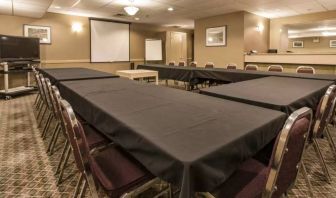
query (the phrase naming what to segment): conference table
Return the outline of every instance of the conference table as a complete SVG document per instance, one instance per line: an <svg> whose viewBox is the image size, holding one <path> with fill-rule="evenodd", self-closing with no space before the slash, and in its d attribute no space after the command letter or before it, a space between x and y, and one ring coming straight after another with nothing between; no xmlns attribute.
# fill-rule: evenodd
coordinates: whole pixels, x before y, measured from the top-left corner
<svg viewBox="0 0 336 198"><path fill-rule="evenodd" d="M75 81L60 81L59 87L62 97L67 100L81 117L111 140L118 144L143 165L153 174L175 185L181 189L180 198L192 197L195 192L204 192L211 191L227 180L243 161L253 156L275 138L281 129L287 116L282 112L228 100L216 98L175 89L147 84L143 84L123 78L105 78L103 79L95 79Z"/></svg>
<svg viewBox="0 0 336 198"><path fill-rule="evenodd" d="M262 107L271 109L281 111L289 115L296 110L304 106L315 109L320 99L324 94L330 85L334 84L334 81L305 79L300 78L280 77L271 76L263 78L228 84L226 85L217 86L201 89L199 93L206 95L225 99Z"/></svg>
<svg viewBox="0 0 336 198"><path fill-rule="evenodd" d="M37 68L35 69L44 75L44 77L50 78L49 79L52 84L57 84L62 81L69 81L80 80L91 79L112 78L116 78L120 76L112 74L111 73L103 72L86 68Z"/></svg>
<svg viewBox="0 0 336 198"><path fill-rule="evenodd" d="M154 65L146 64L143 65L138 65L136 69L145 69L158 71L160 79L169 79L187 82L193 83L202 82L202 80L210 80L221 81L231 83L261 78L272 76L284 77L299 78L307 79L324 80L328 80L336 82L336 75L328 74L302 74L288 73L278 72L256 71L236 70L220 68L188 67L190 66L185 67L175 66L162 65L152 64Z"/></svg>

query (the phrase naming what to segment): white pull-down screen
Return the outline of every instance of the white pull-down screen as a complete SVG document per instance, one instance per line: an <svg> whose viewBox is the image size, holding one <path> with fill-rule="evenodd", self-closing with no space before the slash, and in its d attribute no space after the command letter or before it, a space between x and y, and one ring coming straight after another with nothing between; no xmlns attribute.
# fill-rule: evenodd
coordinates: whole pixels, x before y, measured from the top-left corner
<svg viewBox="0 0 336 198"><path fill-rule="evenodd" d="M90 21L91 33L91 62L109 62L126 61L130 61L130 37L129 24L107 21L103 21L91 19Z"/></svg>

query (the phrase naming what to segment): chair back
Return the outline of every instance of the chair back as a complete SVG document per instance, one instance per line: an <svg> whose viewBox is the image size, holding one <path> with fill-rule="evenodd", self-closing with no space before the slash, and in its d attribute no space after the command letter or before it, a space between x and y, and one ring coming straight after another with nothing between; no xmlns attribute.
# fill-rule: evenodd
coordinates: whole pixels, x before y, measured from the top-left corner
<svg viewBox="0 0 336 198"><path fill-rule="evenodd" d="M237 69L237 64L233 63L229 63L227 66L227 69L233 69L233 70Z"/></svg>
<svg viewBox="0 0 336 198"><path fill-rule="evenodd" d="M336 98L335 96L332 102L331 109L329 112L329 114L327 120L327 124L332 124L333 120L335 116L336 110Z"/></svg>
<svg viewBox="0 0 336 198"><path fill-rule="evenodd" d="M45 78L45 82L47 93L46 93L48 98L49 98L51 109L53 114L55 118L59 121L59 117L58 116L59 114L57 112L56 102L53 96L52 91L52 86L50 80L47 78Z"/></svg>
<svg viewBox="0 0 336 198"><path fill-rule="evenodd" d="M60 103L61 103L61 107L62 117L66 130L67 136L74 155L75 163L78 169L82 172L84 171L84 162L81 155L81 148L82 146L80 140L77 140L78 136L77 132L75 128L78 127L78 123L74 112L71 106L66 100L62 99Z"/></svg>
<svg viewBox="0 0 336 198"><path fill-rule="evenodd" d="M186 63L184 61L180 61L178 64L178 66L186 66Z"/></svg>
<svg viewBox="0 0 336 198"><path fill-rule="evenodd" d="M60 123L62 130L63 133L65 137L69 137L68 136L66 133L66 125L64 120L62 114L61 102L62 98L58 89L54 84L52 87L52 93L55 103L55 107L57 116L60 122Z"/></svg>
<svg viewBox="0 0 336 198"><path fill-rule="evenodd" d="M315 74L315 69L313 67L309 66L299 66L298 68L297 66L296 73L302 73Z"/></svg>
<svg viewBox="0 0 336 198"><path fill-rule="evenodd" d="M214 63L212 62L208 62L205 64L205 68L214 68Z"/></svg>
<svg viewBox="0 0 336 198"><path fill-rule="evenodd" d="M256 70L254 71L258 70L258 65L248 64L245 66L245 70Z"/></svg>
<svg viewBox="0 0 336 198"><path fill-rule="evenodd" d="M190 67L197 67L197 62L196 61L192 61L190 64Z"/></svg>
<svg viewBox="0 0 336 198"><path fill-rule="evenodd" d="M283 72L283 67L280 65L271 65L268 67L268 71L275 72Z"/></svg>
<svg viewBox="0 0 336 198"><path fill-rule="evenodd" d="M175 66L175 61L171 61L167 64L170 66Z"/></svg>
<svg viewBox="0 0 336 198"><path fill-rule="evenodd" d="M327 90L324 96L321 98L315 113L313 130L311 135L313 138L317 138L321 137L328 123L330 118L330 114L335 110L333 109L332 108L333 102L335 98L336 86L336 85L331 85Z"/></svg>
<svg viewBox="0 0 336 198"><path fill-rule="evenodd" d="M41 95L42 99L43 100L44 100L44 96L43 93L44 95L42 88L41 82L38 72L36 72L38 71L34 72L34 76L38 90L40 95Z"/></svg>
<svg viewBox="0 0 336 198"><path fill-rule="evenodd" d="M44 100L48 109L51 110L52 110L52 108L50 98L48 95L47 85L46 84L46 79L44 78L42 74L39 74L40 79L43 92L44 98Z"/></svg>
<svg viewBox="0 0 336 198"><path fill-rule="evenodd" d="M289 189L291 185L295 183L298 173L298 172L301 167L301 162L309 132L313 113L311 109L306 107L304 107L296 111L291 114L286 121L274 145L273 151L269 165L270 170L269 175L267 179L265 191L263 193L263 197L279 197Z"/></svg>

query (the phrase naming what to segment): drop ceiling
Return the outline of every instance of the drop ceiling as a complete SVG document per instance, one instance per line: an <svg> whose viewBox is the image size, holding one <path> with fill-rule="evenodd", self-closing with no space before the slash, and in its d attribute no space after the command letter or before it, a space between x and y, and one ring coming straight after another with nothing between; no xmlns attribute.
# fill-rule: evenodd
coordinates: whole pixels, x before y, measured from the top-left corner
<svg viewBox="0 0 336 198"><path fill-rule="evenodd" d="M336 0L134 0L133 5L139 7L140 11L133 17L127 16L116 16L119 14L125 14L123 8L131 3L127 0L0 0L0 14L11 14L20 16L37 17L42 17L46 12L50 12L75 15L83 16L107 18L136 22L134 18L141 18L139 22L164 25L169 26L180 26L186 28L193 28L194 23L194 19L203 18L243 10L262 16L270 18L276 18L332 10L336 10ZM172 12L167 11L168 6L176 9Z"/></svg>

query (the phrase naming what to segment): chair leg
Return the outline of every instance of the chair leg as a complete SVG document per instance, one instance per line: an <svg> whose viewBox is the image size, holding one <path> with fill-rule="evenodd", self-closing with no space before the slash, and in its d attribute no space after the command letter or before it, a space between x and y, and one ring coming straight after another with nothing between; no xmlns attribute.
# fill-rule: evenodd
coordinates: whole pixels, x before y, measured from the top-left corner
<svg viewBox="0 0 336 198"><path fill-rule="evenodd" d="M68 141L67 138L65 144L64 142L64 147L60 158L59 161L56 171L56 174L58 174L64 161L63 161L65 157L65 155L67 152L69 146L70 146Z"/></svg>
<svg viewBox="0 0 336 198"><path fill-rule="evenodd" d="M330 133L329 127L326 127L326 129L325 133L330 147L332 151L333 155L336 161L336 147L334 142Z"/></svg>
<svg viewBox="0 0 336 198"><path fill-rule="evenodd" d="M75 190L73 194L73 198L76 198L80 191L80 188L83 182L84 177L83 173L80 173L80 175L78 181L76 185Z"/></svg>
<svg viewBox="0 0 336 198"><path fill-rule="evenodd" d="M79 194L79 198L83 198L85 194L85 192L87 188L88 185L86 180L84 178L84 181L82 185L81 190Z"/></svg>
<svg viewBox="0 0 336 198"><path fill-rule="evenodd" d="M43 129L42 135L42 139L45 139L46 135L52 120L54 116L53 117L52 112L49 112L48 118Z"/></svg>
<svg viewBox="0 0 336 198"><path fill-rule="evenodd" d="M327 182L330 183L331 183L331 178L325 162L323 155L322 155L320 147L317 141L318 140L314 138L313 140L313 144L315 152L316 152L320 162L321 166L326 177Z"/></svg>
<svg viewBox="0 0 336 198"><path fill-rule="evenodd" d="M40 109L39 108L38 113L36 117L36 118L37 123L39 119L41 114L43 111L45 107L44 103L42 101Z"/></svg>
<svg viewBox="0 0 336 198"><path fill-rule="evenodd" d="M37 103L35 106L35 110L38 110L39 109L42 102L41 96L39 96Z"/></svg>
<svg viewBox="0 0 336 198"><path fill-rule="evenodd" d="M38 93L35 99L34 104L35 105L36 105L39 99L40 95L39 93Z"/></svg>
<svg viewBox="0 0 336 198"><path fill-rule="evenodd" d="M50 152L51 148L51 147L53 144L55 140L56 134L58 134L60 128L60 124L58 122L55 126L54 130L52 134L52 136L48 145L47 152Z"/></svg>
<svg viewBox="0 0 336 198"><path fill-rule="evenodd" d="M39 126L40 128L43 121L43 119L48 110L48 108L46 104L42 115L40 118L40 120L38 124L38 128Z"/></svg>
<svg viewBox="0 0 336 198"><path fill-rule="evenodd" d="M312 186L306 170L306 168L303 162L301 162L301 167L302 173L307 184L308 188L308 192L310 197L314 197L313 191L312 190Z"/></svg>
<svg viewBox="0 0 336 198"><path fill-rule="evenodd" d="M56 147L56 144L58 140L60 132L61 132L62 128L59 128L59 129L56 135L55 140L54 139L52 146L51 144L50 155L53 155L55 147Z"/></svg>
<svg viewBox="0 0 336 198"><path fill-rule="evenodd" d="M70 156L71 151L71 147L69 146L66 153L64 161L61 168L59 177L57 183L58 186L62 181L62 179L64 172L64 170L66 166Z"/></svg>
<svg viewBox="0 0 336 198"><path fill-rule="evenodd" d="M91 172L89 171L85 171L86 175L85 176L85 181L86 181L88 186L91 193L92 198L97 198L99 197L95 183Z"/></svg>

